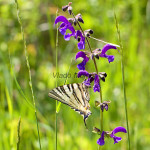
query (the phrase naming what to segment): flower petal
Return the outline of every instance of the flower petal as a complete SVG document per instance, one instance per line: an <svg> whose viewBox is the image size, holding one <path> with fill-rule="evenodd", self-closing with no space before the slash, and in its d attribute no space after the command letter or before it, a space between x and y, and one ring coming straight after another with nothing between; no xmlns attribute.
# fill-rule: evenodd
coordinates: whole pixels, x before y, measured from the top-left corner
<svg viewBox="0 0 150 150"><path fill-rule="evenodd" d="M85 66L86 64L89 60L89 59L84 52L81 51L76 54L76 59L78 59L80 57L84 58L83 59L83 61L79 64L77 66L78 69L81 70L85 70Z"/></svg>
<svg viewBox="0 0 150 150"><path fill-rule="evenodd" d="M60 24L60 28L64 27L66 24L64 22Z"/></svg>
<svg viewBox="0 0 150 150"><path fill-rule="evenodd" d="M72 33L72 36L75 36L75 30L73 26L71 25L69 25L68 28Z"/></svg>
<svg viewBox="0 0 150 150"><path fill-rule="evenodd" d="M67 33L69 34L64 35L64 39L67 41L69 41L71 36L73 35L71 34Z"/></svg>
<svg viewBox="0 0 150 150"><path fill-rule="evenodd" d="M78 48L79 50L84 49L85 49L85 45L83 41L80 41L78 44Z"/></svg>
<svg viewBox="0 0 150 150"><path fill-rule="evenodd" d="M90 86L92 81L95 79L91 76L92 77L90 77L87 79L82 82L87 86Z"/></svg>
<svg viewBox="0 0 150 150"><path fill-rule="evenodd" d="M63 35L65 35L67 28L66 24L65 26L59 29L60 33Z"/></svg>
<svg viewBox="0 0 150 150"><path fill-rule="evenodd" d="M83 33L79 30L77 30L76 33L76 39L78 36L83 37L82 34Z"/></svg>
<svg viewBox="0 0 150 150"><path fill-rule="evenodd" d="M114 144L117 143L123 139L120 137L113 136L115 137L113 137L114 140Z"/></svg>
<svg viewBox="0 0 150 150"><path fill-rule="evenodd" d="M127 133L127 130L123 127L119 126L121 127L116 127L112 132L112 134L117 134L115 133L122 132Z"/></svg>
<svg viewBox="0 0 150 150"><path fill-rule="evenodd" d="M104 137L105 132L103 131L101 135L101 139L100 137L97 141L97 144L101 146L105 144Z"/></svg>
<svg viewBox="0 0 150 150"><path fill-rule="evenodd" d="M78 48L79 50L84 49L85 49L85 37L83 36L81 31L79 29L78 31L77 29L75 38L78 39L76 38L80 37L80 40L78 44Z"/></svg>
<svg viewBox="0 0 150 150"><path fill-rule="evenodd" d="M86 59L86 56L88 58L84 52L83 51L79 51L76 55L76 59L79 59L77 58L82 57L84 59Z"/></svg>
<svg viewBox="0 0 150 150"><path fill-rule="evenodd" d="M67 24L71 24L67 19L66 17L62 16L58 16L55 20L55 24L57 24L59 22L63 22Z"/></svg>
<svg viewBox="0 0 150 150"><path fill-rule="evenodd" d="M106 55L106 58L108 58L109 63L114 61L114 58L116 58L112 55Z"/></svg>
<svg viewBox="0 0 150 150"><path fill-rule="evenodd" d="M101 53L102 55L106 53L109 49L117 49L117 47L113 45L107 44L106 44L103 48Z"/></svg>
<svg viewBox="0 0 150 150"><path fill-rule="evenodd" d="M85 70L80 70L77 75L78 78L82 76L83 75L88 77L89 75L89 73Z"/></svg>
<svg viewBox="0 0 150 150"><path fill-rule="evenodd" d="M86 61L85 63L84 59L80 64L77 65L77 68L80 70L85 70Z"/></svg>
<svg viewBox="0 0 150 150"><path fill-rule="evenodd" d="M103 48L100 55L98 56L103 57L104 57L108 59L109 63L114 61L114 56L112 55L107 55L106 52L110 49L117 49L117 47L113 45L107 44L103 47Z"/></svg>
<svg viewBox="0 0 150 150"><path fill-rule="evenodd" d="M95 76L93 89L95 93L96 91L99 92L100 92L99 77L97 74Z"/></svg>

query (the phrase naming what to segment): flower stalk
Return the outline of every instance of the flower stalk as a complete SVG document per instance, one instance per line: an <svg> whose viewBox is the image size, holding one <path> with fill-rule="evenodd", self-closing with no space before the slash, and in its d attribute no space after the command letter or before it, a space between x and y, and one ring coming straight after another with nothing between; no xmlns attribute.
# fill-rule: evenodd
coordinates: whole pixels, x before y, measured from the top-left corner
<svg viewBox="0 0 150 150"><path fill-rule="evenodd" d="M115 12L114 11L114 15L116 23L116 27L119 41L121 52L122 59L121 62L122 78L123 89L124 97L125 109L126 123L127 130L128 140L128 149L130 150L130 137L129 130L128 117L127 102L126 93L125 82L124 67L124 55L123 51L124 53L123 49L123 45L122 44L120 32L117 19Z"/></svg>
<svg viewBox="0 0 150 150"><path fill-rule="evenodd" d="M92 53L92 51L88 38L86 37L82 28L80 25L80 22L79 24L78 19L77 21L74 14L72 11L72 15L76 21L79 27L87 42L90 52ZM101 109L100 110L100 121L101 131L103 131L103 113ZM99 94L100 98L100 103L104 102L102 100L102 89L101 84L99 79L100 90ZM97 75L98 73L98 68L96 62L95 57L93 57L93 61L95 68Z"/></svg>
<svg viewBox="0 0 150 150"><path fill-rule="evenodd" d="M123 127L118 127L116 128L112 131L104 131L103 128L103 114L104 108L107 112L108 110L108 106L110 102L111 101L105 101L103 102L102 98L102 94L101 79L104 83L107 76L108 75L104 72L98 72L98 68L96 63L96 59L99 59L100 57L107 58L109 63L114 61L115 56L113 55L106 55L108 54L106 52L110 49L114 49L116 50L119 45L114 44L99 40L90 36L92 33L93 35L93 30L89 29L84 31L83 30L80 24L80 23L84 23L81 14L74 15L71 5L71 1L68 5L62 7L63 12L64 11L68 10L69 14L73 16L73 18L71 18L67 19L66 17L62 16L58 16L55 20L55 24L59 23L57 22L62 22L60 25L59 30L62 35L64 35L64 39L67 41L71 39L70 38L72 35L78 42L77 46L80 51L76 53L76 59L80 58L81 57L83 59L82 62L77 65L77 67L79 70L77 76L79 79L82 75L86 77L82 83L86 88L87 88L91 87L91 83L94 81L93 91L95 92L99 92L100 100L101 101L95 101L95 106L100 108L100 128L102 129L95 128L97 127L94 128L96 132L100 137L97 142L98 145L100 150L101 146L105 144L104 140L104 136L113 138L114 140L114 144L117 143L123 139L120 137L116 137L114 134L118 132L122 132L126 133L126 129ZM88 38L91 38L97 40L101 42L106 43L102 49L98 48L94 50L92 50L90 43ZM85 67L90 58L91 59L93 60L94 66L96 72L89 73L89 72L85 70ZM74 109L84 115L84 120L85 125L86 125L85 120L89 115L85 115L88 112L83 112L83 110ZM85 44L87 44L89 49L89 51L81 51L85 49ZM76 31L73 27L77 25L78 25L80 29ZM88 107L84 105L83 108L85 107L85 110L89 110L89 105ZM71 31L71 33L67 33L67 29ZM76 107L79 108L79 106Z"/></svg>

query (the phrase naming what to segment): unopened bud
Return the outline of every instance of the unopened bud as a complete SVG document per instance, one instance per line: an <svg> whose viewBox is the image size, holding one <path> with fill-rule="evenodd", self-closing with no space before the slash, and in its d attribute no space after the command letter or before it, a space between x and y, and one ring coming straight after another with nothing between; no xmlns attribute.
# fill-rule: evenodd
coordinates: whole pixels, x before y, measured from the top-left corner
<svg viewBox="0 0 150 150"><path fill-rule="evenodd" d="M90 37L90 34L93 34L93 30L89 29L87 30L85 30L84 33L86 37Z"/></svg>
<svg viewBox="0 0 150 150"><path fill-rule="evenodd" d="M69 6L68 9L69 14L71 15L72 13L72 8L73 7Z"/></svg>
<svg viewBox="0 0 150 150"><path fill-rule="evenodd" d="M100 129L99 129L95 127L94 127L92 132L95 133L100 134Z"/></svg>
<svg viewBox="0 0 150 150"><path fill-rule="evenodd" d="M72 2L69 2L68 5L71 6Z"/></svg>
<svg viewBox="0 0 150 150"><path fill-rule="evenodd" d="M62 10L65 12L68 8L69 6L67 4L66 6L62 6Z"/></svg>
<svg viewBox="0 0 150 150"><path fill-rule="evenodd" d="M68 18L68 20L72 25L74 22L74 18Z"/></svg>

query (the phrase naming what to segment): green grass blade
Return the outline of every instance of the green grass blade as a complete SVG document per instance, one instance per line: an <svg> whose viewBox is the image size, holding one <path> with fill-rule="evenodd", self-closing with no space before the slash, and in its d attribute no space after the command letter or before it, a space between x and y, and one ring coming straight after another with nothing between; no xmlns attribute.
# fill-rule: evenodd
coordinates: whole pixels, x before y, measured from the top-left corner
<svg viewBox="0 0 150 150"><path fill-rule="evenodd" d="M124 60L123 47L122 43L121 38L119 27L117 19L115 12L114 13L114 14L116 25L117 32L120 46L122 58L121 63L122 77L123 90L124 96L125 109L126 123L127 128L128 142L128 149L130 150L130 136L129 131L128 116L127 104L126 91L125 82L124 67Z"/></svg>
<svg viewBox="0 0 150 150"><path fill-rule="evenodd" d="M20 16L20 14L18 2L19 1L15 0L15 2L17 9L17 16L18 20L21 30L22 38L24 45L24 49L26 61L27 66L29 74L29 84L31 91L32 97L34 108L36 120L37 127L38 137L39 144L40 150L41 150L41 143L39 131L39 127L38 123L37 112L36 108L34 95L33 91L32 82L31 74L29 61L28 58L27 50L26 41L24 35L24 30Z"/></svg>
<svg viewBox="0 0 150 150"><path fill-rule="evenodd" d="M20 140L20 129L21 121L21 117L20 117L18 122L17 131L17 139L18 137L17 142L17 150L19 150Z"/></svg>

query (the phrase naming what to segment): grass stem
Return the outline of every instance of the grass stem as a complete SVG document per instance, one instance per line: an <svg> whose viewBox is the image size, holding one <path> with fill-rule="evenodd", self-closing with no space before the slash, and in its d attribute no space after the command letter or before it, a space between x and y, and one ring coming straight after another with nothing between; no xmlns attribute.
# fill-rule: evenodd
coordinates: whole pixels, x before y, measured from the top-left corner
<svg viewBox="0 0 150 150"><path fill-rule="evenodd" d="M17 139L18 137L17 142L17 150L19 150L20 140L20 129L21 121L21 117L20 117L18 122L17 131Z"/></svg>
<svg viewBox="0 0 150 150"><path fill-rule="evenodd" d="M29 85L31 90L33 103L34 107L35 114L37 127L38 137L39 144L40 150L41 150L41 144L39 130L38 120L37 116L37 112L35 103L34 94L32 86L32 80L31 75L30 66L28 58L27 50L25 37L24 34L24 30L21 19L20 14L18 2L19 1L15 0L16 5L17 9L17 15L18 21L20 25L22 37L24 45L24 49L25 53L26 62L29 73Z"/></svg>
<svg viewBox="0 0 150 150"><path fill-rule="evenodd" d="M58 23L57 25L56 38L56 73L58 73ZM57 107L58 103L56 99L56 109L55 116L56 114L55 125L55 149L57 150ZM58 15L58 8L56 12L56 18ZM56 79L56 88L57 86L57 77Z"/></svg>
<svg viewBox="0 0 150 150"><path fill-rule="evenodd" d="M121 38L119 27L117 19L115 12L114 13L114 14L116 25L117 32L119 41L120 48L121 50L121 54L122 58L121 63L122 77L123 90L124 96L125 109L126 123L127 130L128 140L128 149L130 150L130 136L129 131L128 116L127 104L126 91L125 82L124 67L124 53L122 52L124 52L122 43Z"/></svg>

